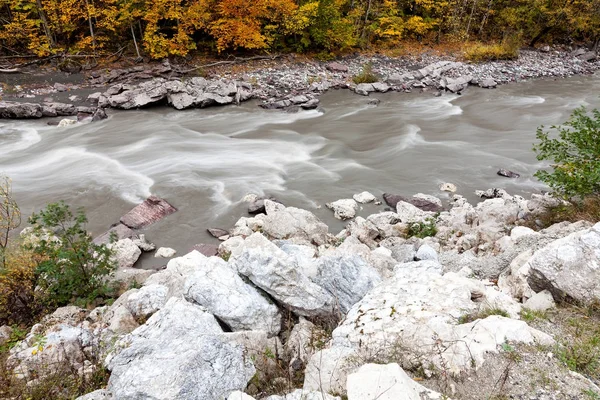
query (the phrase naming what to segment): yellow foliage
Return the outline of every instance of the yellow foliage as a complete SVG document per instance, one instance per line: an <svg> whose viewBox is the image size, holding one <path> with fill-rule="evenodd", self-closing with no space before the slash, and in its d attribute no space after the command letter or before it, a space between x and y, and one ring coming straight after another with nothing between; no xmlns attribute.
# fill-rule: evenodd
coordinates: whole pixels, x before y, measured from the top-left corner
<svg viewBox="0 0 600 400"><path fill-rule="evenodd" d="M518 44L505 42L501 44L475 44L467 47L464 53L467 60L474 62L479 62L499 60L510 60L518 58Z"/></svg>
<svg viewBox="0 0 600 400"><path fill-rule="evenodd" d="M37 265L41 260L32 252L19 247L8 247L5 253L5 266L0 269L0 325L5 324L29 324L43 311L39 302L35 298L41 294L36 292L36 286L37 278L35 273Z"/></svg>

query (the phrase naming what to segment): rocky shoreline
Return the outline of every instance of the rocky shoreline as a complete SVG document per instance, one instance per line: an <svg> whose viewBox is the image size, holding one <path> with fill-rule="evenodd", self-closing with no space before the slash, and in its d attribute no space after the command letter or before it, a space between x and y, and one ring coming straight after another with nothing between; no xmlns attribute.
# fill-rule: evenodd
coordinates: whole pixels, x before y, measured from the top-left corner
<svg viewBox="0 0 600 400"><path fill-rule="evenodd" d="M392 209L363 218L353 215L362 204L379 201L366 191L328 204L337 217L348 221L345 229L335 234L311 212L251 196L247 198L252 216L239 219L232 229L210 230L223 242L205 255L197 250L170 260L165 269L136 275L139 287L128 290L111 305L85 310L72 306L61 308L32 328L27 338L11 350L8 363L18 378L31 382L63 364L85 377L104 365L112 372L107 387L78 399L212 399L327 400L481 398L544 399L583 399L586 394L600 394L598 378L569 370L560 355L569 339L558 317L530 317L563 313L572 302L584 308L600 302L600 224L563 222L538 231L528 228L548 206L561 203L549 195L513 196L498 188L478 193L484 200L474 206L455 193L446 204L433 196L419 194L409 197L387 194L383 199ZM161 199L151 199L120 220L127 229L114 229L121 239L115 244L120 271L131 270L142 251L152 251L156 247L130 230L176 211Z"/></svg>
<svg viewBox="0 0 600 400"><path fill-rule="evenodd" d="M187 75L179 68L166 61L158 65L109 70L104 73L97 71L90 73L83 84L56 84L50 87L22 88L16 96L26 100L44 96L43 102L0 101L0 118L35 118L78 115L78 120L98 120L104 118L106 109L134 109L151 106L168 105L178 110L235 104L252 99L260 100L263 108L293 110L318 108L320 94L332 89L348 89L360 95L368 96L371 92L427 92L438 96L445 91L460 93L472 85L491 89L499 85L536 78L560 78L580 74L592 74L600 68L600 59L596 53L581 49L566 51L544 48L540 50L522 50L518 60L489 62L478 64L460 62L455 57L424 54L397 58L382 56L352 56L333 62L301 61L290 55L284 59L251 66L244 72L237 72L231 68L216 70L205 77ZM104 88L84 99L73 96L73 103L57 103L52 98L52 94L83 88ZM370 65L379 82L355 84L351 78L361 73L365 65Z"/></svg>

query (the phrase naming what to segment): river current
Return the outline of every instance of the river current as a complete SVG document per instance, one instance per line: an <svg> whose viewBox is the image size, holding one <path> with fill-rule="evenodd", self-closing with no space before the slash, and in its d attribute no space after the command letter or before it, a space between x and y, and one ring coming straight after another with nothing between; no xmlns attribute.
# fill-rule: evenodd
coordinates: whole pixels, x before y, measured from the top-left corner
<svg viewBox="0 0 600 400"><path fill-rule="evenodd" d="M343 227L323 204L366 190L378 196L385 192L409 195L421 192L445 198L449 195L438 190L440 182L452 182L458 186L458 193L475 201L474 190L501 187L512 193L525 194L546 189L532 174L545 164L537 161L532 150L537 126L562 123L577 106L600 107L600 74L593 76L553 80L538 80L502 86L492 91L470 87L461 95L404 94L396 93L373 95L382 101L378 106L368 104L370 98L355 95L348 91L331 91L321 97L322 109L295 113L261 110L255 101L231 107L181 111L164 108L122 112L112 111L108 120L62 128L46 125L45 121L0 121L0 173L11 177L16 198L26 215L50 202L63 200L75 207L84 207L90 221L88 228L95 234L101 233L137 203L152 194L165 198L180 211L146 229L147 237L159 245L173 247L181 254L195 244L211 240L204 230L209 227L229 228L246 211L241 198L248 193L273 196L286 204L310 209L337 230ZM500 167L522 174L520 179L508 179L495 174ZM362 212L368 214L384 207L369 205Z"/></svg>

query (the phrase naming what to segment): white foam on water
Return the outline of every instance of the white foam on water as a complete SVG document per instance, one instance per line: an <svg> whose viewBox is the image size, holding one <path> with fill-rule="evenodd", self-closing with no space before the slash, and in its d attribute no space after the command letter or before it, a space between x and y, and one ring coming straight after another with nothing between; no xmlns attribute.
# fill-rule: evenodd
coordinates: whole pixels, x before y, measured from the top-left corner
<svg viewBox="0 0 600 400"><path fill-rule="evenodd" d="M53 192L58 185L68 188L106 188L111 190L127 201L134 203L138 203L151 195L150 189L154 183L151 178L126 166L119 161L104 154L91 152L82 147L65 147L49 151L25 162L4 166L4 172L11 176L16 187L23 192L48 191Z"/></svg>
<svg viewBox="0 0 600 400"><path fill-rule="evenodd" d="M12 154L15 152L19 152L27 149L41 141L41 137L38 131L34 127L20 126L16 126L11 124L11 125L0 127L0 156L8 154Z"/></svg>
<svg viewBox="0 0 600 400"><path fill-rule="evenodd" d="M546 102L546 99L540 96L503 96L494 100L494 103L497 104L510 107L517 107L530 106L542 104Z"/></svg>
<svg viewBox="0 0 600 400"><path fill-rule="evenodd" d="M452 102L460 97L456 95L447 95L439 97L418 98L402 103L399 108L398 112L407 114L411 119L430 120L435 120L444 119L449 117L463 114L463 109L459 106L452 103Z"/></svg>

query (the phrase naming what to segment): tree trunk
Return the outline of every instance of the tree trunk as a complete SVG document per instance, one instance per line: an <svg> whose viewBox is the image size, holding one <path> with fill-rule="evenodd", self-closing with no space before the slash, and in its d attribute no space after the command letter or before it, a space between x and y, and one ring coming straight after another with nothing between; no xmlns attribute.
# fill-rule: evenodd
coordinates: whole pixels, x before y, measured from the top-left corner
<svg viewBox="0 0 600 400"><path fill-rule="evenodd" d="M88 0L85 0L86 7L86 11L88 16L88 19L90 34L92 38L92 42L94 54L96 54L96 41L94 32L93 27L92 18L90 14L89 5L89 4Z"/></svg>
<svg viewBox="0 0 600 400"><path fill-rule="evenodd" d="M136 51L138 59L141 58L141 57L135 34L133 27L133 24L130 25L130 26Z"/></svg>
<svg viewBox="0 0 600 400"><path fill-rule="evenodd" d="M531 41L529 45L530 47L534 47L537 42L544 36L550 32L552 31L553 27L545 26Z"/></svg>
<svg viewBox="0 0 600 400"><path fill-rule="evenodd" d="M471 23L475 9L477 0L473 0L473 3L466 30L466 37L467 41L469 37L469 32Z"/></svg>
<svg viewBox="0 0 600 400"><path fill-rule="evenodd" d="M55 43L55 42L51 34L48 24L47 19L45 15L41 1L42 0L36 0L37 7L38 9L38 13L44 29L45 34L49 41L51 47L54 47Z"/></svg>

